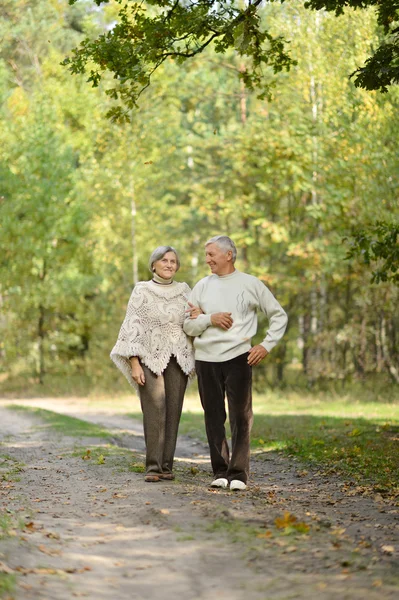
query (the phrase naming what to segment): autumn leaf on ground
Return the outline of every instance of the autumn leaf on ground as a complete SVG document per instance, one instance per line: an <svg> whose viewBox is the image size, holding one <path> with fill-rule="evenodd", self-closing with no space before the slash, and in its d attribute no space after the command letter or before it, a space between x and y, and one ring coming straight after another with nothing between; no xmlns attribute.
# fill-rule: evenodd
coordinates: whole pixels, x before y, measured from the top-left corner
<svg viewBox="0 0 399 600"><path fill-rule="evenodd" d="M97 461L97 465L98 464L100 465L105 463L105 458L102 454L98 457Z"/></svg>
<svg viewBox="0 0 399 600"><path fill-rule="evenodd" d="M24 528L30 533L37 531L38 527L36 525L33 521L26 523Z"/></svg>
<svg viewBox="0 0 399 600"><path fill-rule="evenodd" d="M87 449L85 454L80 457L84 460L88 460L91 459L91 450L89 449Z"/></svg>
<svg viewBox="0 0 399 600"><path fill-rule="evenodd" d="M273 536L272 532L269 530L266 531L262 533L258 533L256 537L259 538L269 539L270 538Z"/></svg>
<svg viewBox="0 0 399 600"><path fill-rule="evenodd" d="M3 573L10 574L14 572L14 570L9 567L4 563L0 561L0 573Z"/></svg>
<svg viewBox="0 0 399 600"><path fill-rule="evenodd" d="M57 549L47 548L47 547L43 545L39 545L38 548L41 552L49 556L58 556L62 554L61 550Z"/></svg>
<svg viewBox="0 0 399 600"><path fill-rule="evenodd" d="M287 534L295 532L303 533L307 533L310 529L309 525L304 522L300 522L294 515L286 511L282 517L277 517L275 520L275 524L278 529L284 530L284 533Z"/></svg>

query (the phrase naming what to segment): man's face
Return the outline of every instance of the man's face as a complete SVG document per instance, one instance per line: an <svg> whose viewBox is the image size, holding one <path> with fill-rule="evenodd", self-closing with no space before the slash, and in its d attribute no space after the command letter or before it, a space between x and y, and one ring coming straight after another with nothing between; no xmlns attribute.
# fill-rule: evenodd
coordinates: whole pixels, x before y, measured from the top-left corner
<svg viewBox="0 0 399 600"><path fill-rule="evenodd" d="M232 252L228 251L226 254L216 243L211 243L206 246L206 262L210 268L212 273L217 275L221 275L226 274L230 272L232 268Z"/></svg>

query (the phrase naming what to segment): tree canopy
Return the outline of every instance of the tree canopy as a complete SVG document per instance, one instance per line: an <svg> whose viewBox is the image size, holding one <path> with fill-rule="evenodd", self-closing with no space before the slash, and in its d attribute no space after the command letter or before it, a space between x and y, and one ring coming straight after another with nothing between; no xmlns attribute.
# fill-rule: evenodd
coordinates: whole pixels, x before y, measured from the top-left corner
<svg viewBox="0 0 399 600"><path fill-rule="evenodd" d="M232 48L246 60L238 74L249 90L257 89L261 98L270 94L272 83L271 74L290 69L300 57L291 55L289 41L281 33L272 33L268 24L261 14L262 0L149 0L145 2L114 0L120 7L115 15L115 20L105 33L88 37L63 61L73 73L89 73L88 81L97 87L105 72L112 73L115 82L106 92L116 100L121 100L125 108L116 105L110 109L109 116L120 121L127 117L127 110L135 106L140 95L150 84L153 73L168 59L181 63L201 53L212 44L216 53L223 54ZM382 33L379 45L366 60L363 66L359 66L352 73L355 85L370 90L385 92L391 84L399 82L399 21L397 0L309 0L304 4L308 9L331 11L340 17L346 8L361 9L372 7L376 9ZM98 6L108 4L111 0L91 0ZM71 6L82 0L68 0Z"/></svg>

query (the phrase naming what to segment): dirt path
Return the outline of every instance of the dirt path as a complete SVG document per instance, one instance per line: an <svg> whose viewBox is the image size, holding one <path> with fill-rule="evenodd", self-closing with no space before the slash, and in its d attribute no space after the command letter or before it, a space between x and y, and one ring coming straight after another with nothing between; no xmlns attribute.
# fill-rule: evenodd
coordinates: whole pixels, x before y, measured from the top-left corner
<svg viewBox="0 0 399 600"><path fill-rule="evenodd" d="M140 424L124 416L98 412L77 402L42 400L17 402L48 408L104 425L112 431L119 446L131 449L131 454L106 458L103 464L92 459L82 460L86 448L103 445L105 440L60 437L34 417L8 410L3 401L0 409L1 471L6 472L14 462L23 463L18 482L7 476L0 486L0 502L15 525L12 535L0 541L0 569L18 574L15 600L68 600L79 597L95 600L166 600L178 597L195 600L227 599L240 600L337 599L392 599L398 597L399 509L377 494L374 498L359 495L359 491L334 477L326 478L277 453L269 453L252 461L252 485L245 494L211 490L207 487L211 479L207 454L203 445L184 438L179 440L176 481L145 485L142 474L127 470L131 459L142 460L143 440Z"/></svg>

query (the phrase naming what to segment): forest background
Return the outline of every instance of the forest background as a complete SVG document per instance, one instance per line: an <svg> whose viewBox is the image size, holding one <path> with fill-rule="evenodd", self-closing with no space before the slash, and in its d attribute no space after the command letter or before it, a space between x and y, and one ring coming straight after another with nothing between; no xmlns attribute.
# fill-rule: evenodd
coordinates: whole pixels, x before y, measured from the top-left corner
<svg viewBox="0 0 399 600"><path fill-rule="evenodd" d="M288 72L267 75L274 84L272 100L259 98L236 75L246 69L245 59L231 49L221 56L210 49L183 64L165 63L142 96L129 124L112 123L105 114L115 103L106 92L113 82L110 75L95 90L86 83L87 76L72 76L61 62L81 40L112 29L117 13L115 2L98 7L84 0L71 7L66 0L3 0L0 9L1 58L0 63L0 222L0 378L4 392L51 383L53 393L74 390L128 390L108 358L118 332L133 283L150 277L146 262L154 246L171 243L181 252L182 266L178 278L192 285L209 272L204 262L204 241L219 232L232 236L239 249L238 268L255 275L267 284L290 315L288 332L263 367L256 370L257 391L279 386L345 389L359 384L363 392L385 400L396 397L399 380L398 286L391 282L372 283L371 267L347 256L353 230L398 218L399 156L399 89L394 86L385 94L357 89L349 77L377 44L380 34L373 9L346 12L343 16L305 10L300 1L264 5L261 13L271 32L283 32L298 63ZM259 340L267 324L261 314Z"/></svg>

